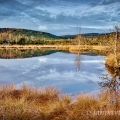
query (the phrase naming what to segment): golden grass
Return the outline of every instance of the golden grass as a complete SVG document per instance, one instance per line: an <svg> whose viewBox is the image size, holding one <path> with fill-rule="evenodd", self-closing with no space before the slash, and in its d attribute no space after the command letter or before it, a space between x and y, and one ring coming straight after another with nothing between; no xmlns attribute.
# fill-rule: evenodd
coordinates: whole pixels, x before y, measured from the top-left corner
<svg viewBox="0 0 120 120"><path fill-rule="evenodd" d="M4 86L6 85L1 85L0 90L0 120L119 120L120 118L120 113L118 114L104 114L108 111L114 111L120 110L120 106L116 106L118 107L116 109L115 103L111 103L110 99L110 95L112 95L107 92L109 91L104 91L94 96L90 94L83 94L77 95L73 98L72 96L60 93L61 92L52 87L39 89L31 87L24 85L19 89L17 89L14 85L10 85ZM102 111L102 113L98 112Z"/></svg>
<svg viewBox="0 0 120 120"><path fill-rule="evenodd" d="M106 58L106 62L104 63L110 67L118 67L118 65L116 65L115 55L114 54L109 54ZM119 65L120 61L120 52L119 54L118 52L117 56L116 60L117 58L117 62Z"/></svg>
<svg viewBox="0 0 120 120"><path fill-rule="evenodd" d="M80 48L77 44L77 46L71 46L69 50L69 52L75 53L82 52L94 52L106 54L106 53L111 52L112 47L106 46L90 45L80 45Z"/></svg>
<svg viewBox="0 0 120 120"><path fill-rule="evenodd" d="M0 49L40 49L45 48L58 49L67 49L75 45L0 45Z"/></svg>

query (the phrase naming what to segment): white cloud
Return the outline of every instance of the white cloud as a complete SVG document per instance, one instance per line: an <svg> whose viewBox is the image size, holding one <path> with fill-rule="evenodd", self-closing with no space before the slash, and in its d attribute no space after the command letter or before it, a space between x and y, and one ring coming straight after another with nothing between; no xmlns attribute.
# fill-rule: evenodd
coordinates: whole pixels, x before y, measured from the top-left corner
<svg viewBox="0 0 120 120"><path fill-rule="evenodd" d="M1 4L1 8L0 15L1 13L0 19L1 27L7 27L24 28L36 30L45 31L50 33L59 35L66 34L74 34L76 31L76 27L79 26L83 27L85 31L84 30L85 33L90 31L92 32L96 31L97 32L101 32L101 30L106 29L104 30L111 28L118 23L120 23L120 18L119 20L120 14L120 6L119 2L120 0L101 0L101 2L98 0L95 1L91 0L87 1L81 0L75 0L74 2L71 0L42 0L38 0L35 2L32 0L16 0L13 2L7 7ZM14 9L10 9L13 8L10 6L14 6L17 4L20 4L19 7L15 7ZM94 4L90 3L92 2L96 4ZM6 1L8 0L3 0Z"/></svg>
<svg viewBox="0 0 120 120"><path fill-rule="evenodd" d="M113 25L110 25L106 26L82 26L82 28L86 28L97 29L101 29L105 30L107 28L108 29L112 29L113 27Z"/></svg>
<svg viewBox="0 0 120 120"><path fill-rule="evenodd" d="M35 8L38 10L42 10L50 13L50 17L52 18L56 18L58 15L63 14L66 16L70 16L69 15L74 17L78 17L79 18L85 16L99 15L104 13L105 14L109 16L109 17L113 17L117 16L118 11L115 10L119 8L119 4L115 3L110 5L104 6L106 5L97 5L93 7L90 6L92 5L84 4L86 5L80 4L77 5L73 3L72 5L70 4L64 3L63 5L62 2L59 6L59 4L55 4L57 5L55 6L54 7L50 5L51 6L46 6L42 7L38 6Z"/></svg>
<svg viewBox="0 0 120 120"><path fill-rule="evenodd" d="M40 30L47 30L48 29L47 26L43 25L44 26L40 25L38 28Z"/></svg>

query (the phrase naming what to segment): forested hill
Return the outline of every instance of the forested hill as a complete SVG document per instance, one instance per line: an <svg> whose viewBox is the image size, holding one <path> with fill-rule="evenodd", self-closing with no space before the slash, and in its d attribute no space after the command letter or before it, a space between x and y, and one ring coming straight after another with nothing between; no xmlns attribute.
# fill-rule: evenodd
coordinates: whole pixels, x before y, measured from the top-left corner
<svg viewBox="0 0 120 120"><path fill-rule="evenodd" d="M24 29L8 28L0 28L0 44L9 44L14 45L12 44L28 45L32 44L49 45L75 45L77 44L78 36L80 35L71 35L57 36L49 33L38 31L28 30ZM112 33L103 33L105 34L96 33L80 34L81 36L81 44L87 44L96 45L102 42L103 43L108 43L108 42L111 38L115 38L115 34L114 32ZM118 35L120 36L119 33Z"/></svg>
<svg viewBox="0 0 120 120"><path fill-rule="evenodd" d="M24 36L37 38L41 39L39 38L46 39L60 39L61 37L48 33L39 31L30 30L24 29L10 28L0 28L0 34L10 34L16 36Z"/></svg>
<svg viewBox="0 0 120 120"><path fill-rule="evenodd" d="M20 36L25 37L25 36L29 38L30 37L41 39L50 39L48 40L53 39L51 40L56 39L75 39L77 37L77 33L76 35L69 35L57 36L46 32L38 31L24 29L10 28L0 28L0 34L12 34L14 36ZM102 35L103 34L95 33L88 33L84 34L80 34L84 37L89 38L94 38L100 36L98 35Z"/></svg>

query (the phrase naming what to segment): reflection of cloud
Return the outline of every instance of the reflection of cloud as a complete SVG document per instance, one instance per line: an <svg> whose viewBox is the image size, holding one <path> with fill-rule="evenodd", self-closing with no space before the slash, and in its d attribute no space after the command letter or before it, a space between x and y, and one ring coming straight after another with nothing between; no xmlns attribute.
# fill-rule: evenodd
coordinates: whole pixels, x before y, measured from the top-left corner
<svg viewBox="0 0 120 120"><path fill-rule="evenodd" d="M100 63L100 60L85 60L80 62L83 62L86 63L84 62L89 63ZM102 64L104 61L105 60L101 60Z"/></svg>
<svg viewBox="0 0 120 120"><path fill-rule="evenodd" d="M47 65L49 61L49 64L56 64L67 63L65 64L70 63L74 63L74 61L72 60L67 59L69 58L60 58L62 59L54 58L49 58L49 59L46 57L41 57L40 59L39 57L39 62L47 62Z"/></svg>
<svg viewBox="0 0 120 120"><path fill-rule="evenodd" d="M46 62L47 60L47 58L39 58L39 62Z"/></svg>
<svg viewBox="0 0 120 120"><path fill-rule="evenodd" d="M54 82L61 81L64 85L65 83L63 82L67 82L65 81L69 82L70 85L71 83L72 82L83 82L92 81L93 82L100 81L100 80L97 75L96 73L91 73L90 75L89 71L85 72L84 71L80 71L80 73L76 73L76 71L64 71L60 72L54 69L50 69L50 70L47 74L43 74L39 77L37 77L38 80L42 80L46 81L49 80L53 80Z"/></svg>
<svg viewBox="0 0 120 120"><path fill-rule="evenodd" d="M7 69L5 66L4 69L5 70L12 67L10 66L14 66L13 69L10 69L10 74L9 74L12 78L12 72L16 71L16 76L18 72L18 76L19 75L23 73L23 76L24 80L28 78L33 79L39 80L39 81L43 80L47 80L60 81L64 83L65 80L70 82L75 81L83 82L84 81L89 81L89 80L93 81L97 81L99 80L98 76L99 72L99 70L103 70L103 65L102 67L101 61L102 57L98 56L91 56L81 55L82 60L81 63L81 71L76 73L75 58L74 60L75 56L74 54L58 53L60 52L53 54L45 56L38 57L29 59L9 60L9 62L6 61L8 60L1 60L0 64L3 65L7 66ZM19 77L18 79L20 79ZM30 77L31 75L31 78Z"/></svg>
<svg viewBox="0 0 120 120"><path fill-rule="evenodd" d="M94 86L95 83L99 81L100 81L99 75L103 72L104 67L102 63L101 65L101 61L102 57L100 56L93 56L81 55L82 60L81 64L81 68L79 72L76 72L75 59L76 55L74 54L69 54L57 52L53 54L44 56L31 58L23 59L9 59L9 61L4 59L0 60L0 77L1 75L0 81L4 80L4 82L8 83L15 82L15 84L19 84L20 85L25 82L25 83L34 85L39 86L62 86L60 87L66 86L70 90L69 85L71 86L75 83L77 83L77 85L86 84L90 87L91 83Z"/></svg>

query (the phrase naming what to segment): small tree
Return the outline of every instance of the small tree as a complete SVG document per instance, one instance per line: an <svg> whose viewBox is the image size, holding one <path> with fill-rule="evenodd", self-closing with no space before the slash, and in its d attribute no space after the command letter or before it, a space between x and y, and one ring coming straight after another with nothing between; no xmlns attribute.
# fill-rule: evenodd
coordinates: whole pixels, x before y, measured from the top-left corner
<svg viewBox="0 0 120 120"><path fill-rule="evenodd" d="M25 38L21 38L18 43L18 44L23 45L25 44Z"/></svg>

